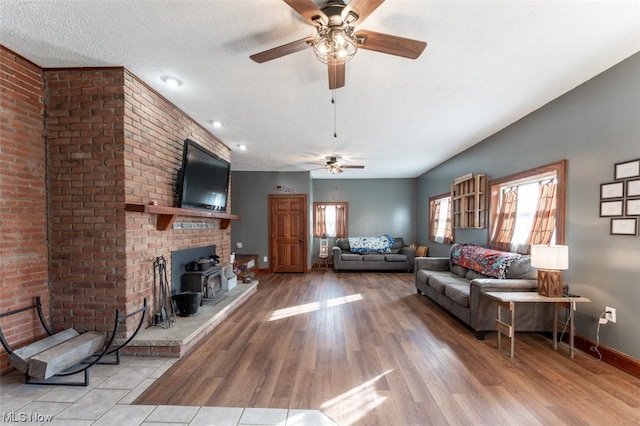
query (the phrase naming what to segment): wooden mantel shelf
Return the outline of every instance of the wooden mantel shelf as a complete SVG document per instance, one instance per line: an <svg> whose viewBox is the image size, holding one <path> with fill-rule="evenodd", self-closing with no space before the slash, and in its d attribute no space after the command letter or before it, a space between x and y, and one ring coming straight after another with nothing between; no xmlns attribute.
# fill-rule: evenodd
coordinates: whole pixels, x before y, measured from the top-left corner
<svg viewBox="0 0 640 426"><path fill-rule="evenodd" d="M224 230L228 228L232 220L239 220L240 216L227 213L217 212L212 212L204 210L189 209L173 207L141 204L125 203L125 211L153 214L157 215L157 222L156 226L157 230L163 231L171 228L176 218L180 216L187 217L203 217L207 218L220 219L220 228Z"/></svg>

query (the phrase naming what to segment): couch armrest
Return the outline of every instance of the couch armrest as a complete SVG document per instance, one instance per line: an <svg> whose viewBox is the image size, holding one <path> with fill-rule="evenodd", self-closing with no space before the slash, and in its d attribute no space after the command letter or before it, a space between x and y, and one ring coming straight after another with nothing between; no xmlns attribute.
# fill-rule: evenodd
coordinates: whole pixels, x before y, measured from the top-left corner
<svg viewBox="0 0 640 426"><path fill-rule="evenodd" d="M537 291L538 287L537 280L527 279L507 279L485 278L480 279L473 279L470 284L472 292L475 287L480 292L484 293L487 292L514 292Z"/></svg>
<svg viewBox="0 0 640 426"><path fill-rule="evenodd" d="M337 270L341 268L341 248L337 246L333 246L332 249L332 255L334 270Z"/></svg>
<svg viewBox="0 0 640 426"><path fill-rule="evenodd" d="M399 251L399 253L404 254L408 257L407 258L410 268L413 268L414 266L415 253L415 249L408 246L403 246Z"/></svg>
<svg viewBox="0 0 640 426"><path fill-rule="evenodd" d="M440 271L449 271L449 257L414 257L414 271L416 272L422 269Z"/></svg>
<svg viewBox="0 0 640 426"><path fill-rule="evenodd" d="M538 291L538 283L536 279L503 279L485 278L483 279L475 279L470 282L470 290L472 300L475 292L477 298L481 293L492 292L517 292ZM566 292L568 291L568 286L565 282L562 289Z"/></svg>
<svg viewBox="0 0 640 426"><path fill-rule="evenodd" d="M537 280L525 279L506 279L485 278L481 279L475 279L470 282L470 305L477 307L489 304L489 298L484 296L483 293L490 292L520 292L537 291L538 287ZM496 303L491 302L492 305Z"/></svg>

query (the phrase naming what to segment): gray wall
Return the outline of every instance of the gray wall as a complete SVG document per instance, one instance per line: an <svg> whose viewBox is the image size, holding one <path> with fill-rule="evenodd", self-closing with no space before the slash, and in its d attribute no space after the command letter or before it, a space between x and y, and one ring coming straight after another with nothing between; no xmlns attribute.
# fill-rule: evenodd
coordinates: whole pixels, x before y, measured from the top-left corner
<svg viewBox="0 0 640 426"><path fill-rule="evenodd" d="M488 174L489 180L564 159L568 159L566 241L570 249L570 269L564 272L564 280L569 283L572 292L589 297L593 303L579 305L576 315L578 333L594 340L596 336L597 319L607 306L617 308L617 323L604 325L600 330L601 343L640 360L640 311L637 306L640 301L640 237L609 236L609 219L599 217L599 198L600 184L614 180L614 163L640 158L640 57L639 53L548 104L521 120L423 175L418 179L417 228L419 243L430 245L430 255L446 255L449 246L427 242L428 197L448 191L452 178L471 172ZM457 242L477 241L486 243L488 231L465 231L456 233Z"/></svg>
<svg viewBox="0 0 640 426"><path fill-rule="evenodd" d="M292 189L299 194L307 194L308 202L311 197L311 182L309 172L250 172L232 171L231 176L232 195L231 199L232 213L240 215L242 220L232 221L231 230L231 251L241 254L259 254L259 268L267 268L269 264L264 262L263 257L269 255L268 220L268 194L286 194L275 189L276 184ZM244 248L238 249L236 248L238 242L242 242Z"/></svg>
<svg viewBox="0 0 640 426"><path fill-rule="evenodd" d="M312 238L313 202L341 201L349 203L349 235L354 236L363 236L387 234L397 237L403 237L406 243L415 242L416 234L416 179L410 179L321 179L311 180L309 172L247 172L235 171L231 173L232 196L231 201L232 213L240 215L242 220L232 222L231 242L232 252L259 254L261 269L269 266L263 261L263 257L268 255L268 194L280 194L284 193L273 189L277 184L294 189L298 194L307 194L309 206L308 263L309 268L317 258L319 242L317 238ZM243 242L243 249L235 249L238 242Z"/></svg>
<svg viewBox="0 0 640 426"><path fill-rule="evenodd" d="M348 236L374 236L386 234L396 237L403 237L406 244L416 241L416 179L313 179L314 202L349 202L348 219ZM318 241L314 241L313 254L318 252ZM328 244L332 246L332 239Z"/></svg>

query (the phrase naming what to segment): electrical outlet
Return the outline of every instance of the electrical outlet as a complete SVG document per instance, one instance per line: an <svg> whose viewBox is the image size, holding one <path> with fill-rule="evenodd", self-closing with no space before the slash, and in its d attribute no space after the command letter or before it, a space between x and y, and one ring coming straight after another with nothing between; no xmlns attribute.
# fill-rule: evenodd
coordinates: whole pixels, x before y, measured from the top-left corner
<svg viewBox="0 0 640 426"><path fill-rule="evenodd" d="M268 262L268 257L266 256L263 257L263 262L266 263Z"/></svg>
<svg viewBox="0 0 640 426"><path fill-rule="evenodd" d="M606 314L605 318L609 321L615 323L616 323L616 309L607 306L605 309Z"/></svg>
<svg viewBox="0 0 640 426"><path fill-rule="evenodd" d="M238 249L241 249L243 247L243 243L241 242L237 242L236 246L237 246Z"/></svg>

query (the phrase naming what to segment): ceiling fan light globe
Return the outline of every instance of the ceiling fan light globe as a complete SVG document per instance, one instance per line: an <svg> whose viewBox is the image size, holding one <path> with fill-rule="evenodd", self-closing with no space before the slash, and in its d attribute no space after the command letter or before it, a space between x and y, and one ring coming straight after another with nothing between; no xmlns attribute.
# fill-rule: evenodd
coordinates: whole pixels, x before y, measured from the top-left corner
<svg viewBox="0 0 640 426"><path fill-rule="evenodd" d="M342 64L348 61L354 56L357 51L357 39L351 27L336 27L319 29L318 33L314 39L313 44L313 49L316 56L322 63Z"/></svg>
<svg viewBox="0 0 640 426"><path fill-rule="evenodd" d="M316 47L316 51L321 54L324 55L325 55L331 50L329 46L325 42L321 41L323 42L318 43Z"/></svg>

